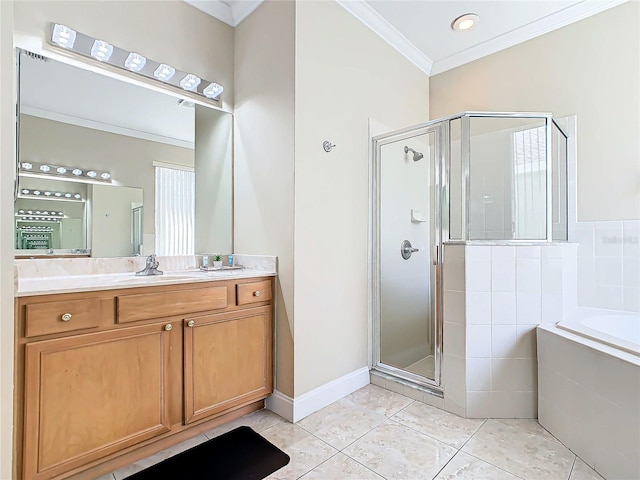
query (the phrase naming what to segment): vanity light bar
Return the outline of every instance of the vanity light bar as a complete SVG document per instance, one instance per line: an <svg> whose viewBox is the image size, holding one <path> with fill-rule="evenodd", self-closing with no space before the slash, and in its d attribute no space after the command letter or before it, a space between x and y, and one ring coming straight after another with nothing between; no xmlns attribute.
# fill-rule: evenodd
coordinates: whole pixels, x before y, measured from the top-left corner
<svg viewBox="0 0 640 480"><path fill-rule="evenodd" d="M27 225L23 226L18 227L20 230L29 231L48 232L52 232L54 228L47 226L40 226Z"/></svg>
<svg viewBox="0 0 640 480"><path fill-rule="evenodd" d="M22 198L45 198L49 200L79 201L84 201L81 194L77 193L67 192L59 192L44 190L22 188L20 191L18 196Z"/></svg>
<svg viewBox="0 0 640 480"><path fill-rule="evenodd" d="M94 170L87 170L74 167L67 167L34 162L21 162L19 166L20 174L24 176L45 177L49 178L52 177L59 179L72 179L77 182L106 183L111 183L111 176L110 172Z"/></svg>
<svg viewBox="0 0 640 480"><path fill-rule="evenodd" d="M151 60L138 53L126 51L103 40L94 38L76 31L65 25L51 23L51 33L48 41L53 45L78 54L96 59L103 63L111 65L161 82L181 90L190 92L214 101L218 102L224 89L220 84L202 79L198 76L188 72L180 71L168 64Z"/></svg>
<svg viewBox="0 0 640 480"><path fill-rule="evenodd" d="M59 217L36 216L24 216L19 218L20 221L42 221L49 222L58 221L62 219Z"/></svg>
<svg viewBox="0 0 640 480"><path fill-rule="evenodd" d="M37 210L29 210L19 209L15 215L19 217L40 216L44 216L60 218L64 217L64 213L61 211Z"/></svg>

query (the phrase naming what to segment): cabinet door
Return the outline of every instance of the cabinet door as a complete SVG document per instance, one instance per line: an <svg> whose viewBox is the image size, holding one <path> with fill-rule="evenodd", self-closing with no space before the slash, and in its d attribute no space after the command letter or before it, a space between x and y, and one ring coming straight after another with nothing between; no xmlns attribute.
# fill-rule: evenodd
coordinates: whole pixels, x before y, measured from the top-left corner
<svg viewBox="0 0 640 480"><path fill-rule="evenodd" d="M272 392L272 333L271 306L266 306L237 312L189 318L185 320L184 343L184 376L185 422L190 423L239 405L243 405L267 396Z"/></svg>
<svg viewBox="0 0 640 480"><path fill-rule="evenodd" d="M48 478L170 430L168 409L169 387L168 364L171 333L164 323L30 343L25 346L25 421L24 466L23 479Z"/></svg>

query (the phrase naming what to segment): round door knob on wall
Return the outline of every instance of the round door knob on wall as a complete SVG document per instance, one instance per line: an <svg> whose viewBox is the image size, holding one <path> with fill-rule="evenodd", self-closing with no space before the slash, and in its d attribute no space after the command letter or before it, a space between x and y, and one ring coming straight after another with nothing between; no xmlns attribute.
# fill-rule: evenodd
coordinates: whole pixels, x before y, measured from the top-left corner
<svg viewBox="0 0 640 480"><path fill-rule="evenodd" d="M167 331L168 331L172 330L173 326L172 328L172 324L168 324L163 328Z"/></svg>
<svg viewBox="0 0 640 480"><path fill-rule="evenodd" d="M72 316L72 314L68 313L64 313L61 317L62 321L68 322L67 321L71 320Z"/></svg>
<svg viewBox="0 0 640 480"><path fill-rule="evenodd" d="M187 324L188 326L189 327L193 327L195 326L195 322L194 320L190 320L190 322L189 320Z"/></svg>

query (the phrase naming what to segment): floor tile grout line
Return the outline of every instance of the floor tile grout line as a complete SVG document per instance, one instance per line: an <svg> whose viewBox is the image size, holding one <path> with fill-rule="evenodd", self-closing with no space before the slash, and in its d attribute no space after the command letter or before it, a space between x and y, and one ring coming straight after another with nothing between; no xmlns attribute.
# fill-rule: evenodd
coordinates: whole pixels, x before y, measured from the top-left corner
<svg viewBox="0 0 640 480"><path fill-rule="evenodd" d="M438 471L432 478L432 480L435 480L436 478L442 471L461 451L461 450L458 449L452 456Z"/></svg>
<svg viewBox="0 0 640 480"><path fill-rule="evenodd" d="M496 420L505 425L512 426L526 432L531 434L536 435L546 440L553 441L560 444L564 445L562 442L545 429L539 424L538 419L520 419L521 420L536 420L537 424L552 436L552 438L549 438L540 434L541 433L531 431L521 427L517 425L513 425L502 422L502 420L518 420L518 419L504 418L496 418Z"/></svg>
<svg viewBox="0 0 640 480"><path fill-rule="evenodd" d="M491 462L486 460L466 451L459 450L463 453L477 459L494 467L515 477L522 480L528 480L523 477L510 471Z"/></svg>
<svg viewBox="0 0 640 480"><path fill-rule="evenodd" d="M486 422L487 419L483 419L483 423L471 434L467 440L466 439L460 448L447 442L437 438L428 433L418 430L395 419L389 418L398 424L403 426L415 432L426 436L451 448L457 449L461 449L480 429Z"/></svg>
<svg viewBox="0 0 640 480"><path fill-rule="evenodd" d="M300 475L296 477L296 479L300 479L301 478L314 470L327 462L334 457L340 453L340 451L336 451L335 453L326 459Z"/></svg>
<svg viewBox="0 0 640 480"><path fill-rule="evenodd" d="M567 476L567 480L570 480L572 474L575 467L576 462L578 457L576 456L574 456L574 460L568 477Z"/></svg>
<svg viewBox="0 0 640 480"><path fill-rule="evenodd" d="M365 468L370 471L386 480L387 480L387 477L369 467L346 453L342 451L338 453L341 453Z"/></svg>

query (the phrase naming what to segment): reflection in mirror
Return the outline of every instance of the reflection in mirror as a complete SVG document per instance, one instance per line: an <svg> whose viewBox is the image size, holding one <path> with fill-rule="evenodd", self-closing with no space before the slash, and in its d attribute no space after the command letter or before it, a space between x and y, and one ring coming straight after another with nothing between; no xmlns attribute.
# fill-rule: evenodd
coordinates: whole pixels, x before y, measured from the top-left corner
<svg viewBox="0 0 640 480"><path fill-rule="evenodd" d="M24 52L20 55L19 178L19 194L16 200L16 255L71 254L105 257L158 254L171 255L232 251L232 118L230 114L50 59ZM169 177L182 180L167 183ZM202 229L195 218L202 219ZM46 216L43 212L60 214Z"/></svg>

